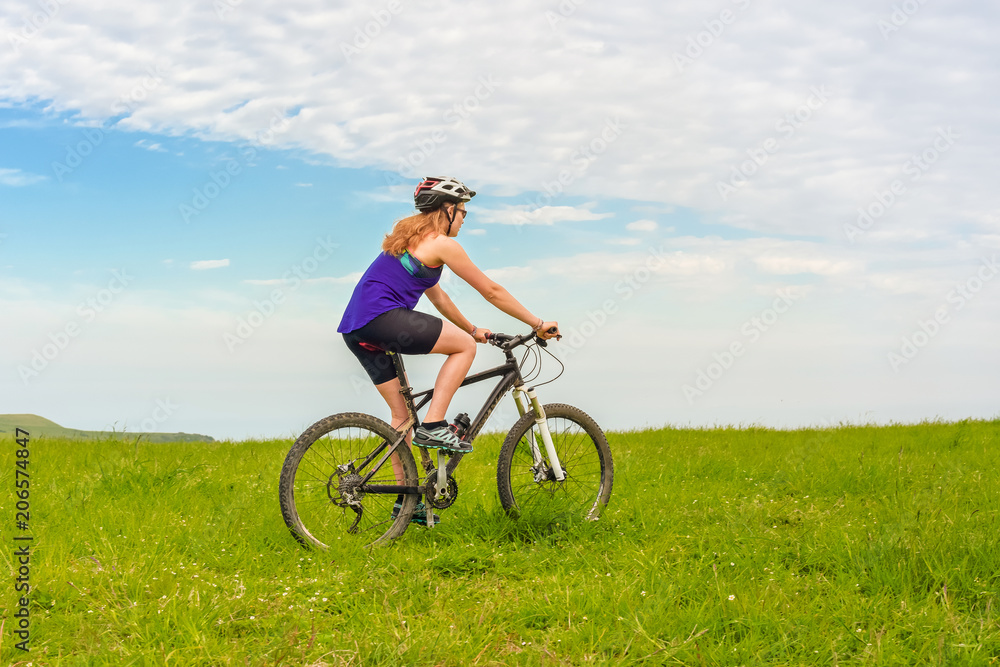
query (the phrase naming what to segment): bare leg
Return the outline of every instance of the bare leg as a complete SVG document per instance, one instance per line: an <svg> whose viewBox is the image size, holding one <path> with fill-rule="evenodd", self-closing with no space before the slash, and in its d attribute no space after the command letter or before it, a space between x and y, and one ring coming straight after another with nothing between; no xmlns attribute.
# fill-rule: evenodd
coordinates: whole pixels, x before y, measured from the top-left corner
<svg viewBox="0 0 1000 667"><path fill-rule="evenodd" d="M390 407L392 417L391 426L398 430L409 418L404 399L400 393L400 383L398 377L378 385L376 388ZM391 463L397 481L401 483L405 480L402 466L395 452L391 457ZM412 430L406 433L406 444L410 445L412 438Z"/></svg>
<svg viewBox="0 0 1000 667"><path fill-rule="evenodd" d="M425 421L431 422L444 420L452 397L468 374L476 354L476 342L468 333L464 332L452 323L445 321L440 335L431 352L449 355L436 378L433 397L425 417Z"/></svg>

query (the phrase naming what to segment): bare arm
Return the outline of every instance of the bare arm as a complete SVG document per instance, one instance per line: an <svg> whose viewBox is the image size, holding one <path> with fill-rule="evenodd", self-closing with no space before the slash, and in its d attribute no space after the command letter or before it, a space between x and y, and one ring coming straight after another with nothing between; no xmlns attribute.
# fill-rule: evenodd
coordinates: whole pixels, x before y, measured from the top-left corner
<svg viewBox="0 0 1000 667"><path fill-rule="evenodd" d="M448 320L464 331L471 332L473 325L460 311L440 285L435 285L424 292L425 294L438 311Z"/></svg>
<svg viewBox="0 0 1000 667"><path fill-rule="evenodd" d="M511 295L507 290L484 274L471 260L460 244L453 239L443 236L439 236L425 241L426 249L436 256L435 259L448 266L452 271L475 289L490 303L503 312L533 327L539 324L540 318L534 315Z"/></svg>
<svg viewBox="0 0 1000 667"><path fill-rule="evenodd" d="M425 291L428 298L439 312L447 319L465 332L470 333L477 342L486 344L488 336L492 333L489 329L482 327L475 327L459 310L450 298L439 285L435 286Z"/></svg>

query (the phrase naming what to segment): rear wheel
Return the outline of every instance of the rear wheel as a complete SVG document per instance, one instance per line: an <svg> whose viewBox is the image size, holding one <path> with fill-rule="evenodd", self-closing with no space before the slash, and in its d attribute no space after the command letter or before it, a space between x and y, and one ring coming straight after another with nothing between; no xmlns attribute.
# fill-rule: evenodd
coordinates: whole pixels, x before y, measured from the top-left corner
<svg viewBox="0 0 1000 667"><path fill-rule="evenodd" d="M605 435L595 421L580 409L564 404L543 405L553 444L565 474L564 481L556 481L533 412L529 412L520 418L508 434L501 448L497 474L499 497L504 510L512 516L542 521L564 521L584 519L596 520L609 501L613 483L613 461Z"/></svg>
<svg viewBox="0 0 1000 667"><path fill-rule="evenodd" d="M298 438L288 453L280 475L279 493L282 516L293 535L302 545L327 549L333 541L343 539L357 540L369 546L388 541L402 534L408 526L418 500L418 494L383 494L366 492L359 482L381 458L382 452L363 469L359 468L370 454L385 443L392 445L401 435L383 421L369 415L357 413L340 413L316 422ZM418 486L417 469L409 447L404 442L396 449L401 471L396 473L389 458L367 484Z"/></svg>

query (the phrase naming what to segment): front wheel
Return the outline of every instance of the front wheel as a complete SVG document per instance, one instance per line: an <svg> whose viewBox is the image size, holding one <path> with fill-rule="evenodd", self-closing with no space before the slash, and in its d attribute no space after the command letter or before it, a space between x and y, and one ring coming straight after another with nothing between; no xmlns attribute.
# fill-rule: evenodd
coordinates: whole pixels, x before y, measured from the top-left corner
<svg viewBox="0 0 1000 667"><path fill-rule="evenodd" d="M305 546L327 549L333 541L342 539L359 540L368 546L394 539L406 530L419 498L414 494L372 493L366 488L370 485L398 485L414 487L419 484L416 466L410 449L404 442L396 449L397 463L395 471L390 458L365 485L361 485L362 480L382 456L381 452L367 465L363 464L375 450L390 445L401 435L383 421L372 416L358 413L340 413L316 422L298 438L288 453L280 475L279 493L282 515L293 536Z"/></svg>
<svg viewBox="0 0 1000 667"><path fill-rule="evenodd" d="M521 417L508 434L502 446L498 465L497 480L501 505L509 515L553 522L583 519L596 520L609 501L613 483L613 465L611 453L604 433L594 420L580 409L564 404L548 404L543 407L549 432L566 477L561 481L557 481L548 460L534 412L530 411Z"/></svg>

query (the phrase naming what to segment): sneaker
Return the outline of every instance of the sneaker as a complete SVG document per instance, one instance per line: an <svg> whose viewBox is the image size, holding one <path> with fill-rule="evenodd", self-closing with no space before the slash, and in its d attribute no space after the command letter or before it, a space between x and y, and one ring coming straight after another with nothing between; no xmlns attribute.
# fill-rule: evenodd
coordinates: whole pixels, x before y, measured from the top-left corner
<svg viewBox="0 0 1000 667"><path fill-rule="evenodd" d="M423 502L419 502L411 519L410 523L414 523L419 525L426 526L427 524L427 512L426 507ZM401 503L396 502L391 516L394 520L400 511L402 506ZM436 524L440 523L440 518L438 514L433 514L434 523Z"/></svg>
<svg viewBox="0 0 1000 667"><path fill-rule="evenodd" d="M461 440L457 436L448 426L442 426L428 430L422 426L418 426L415 431L412 443L423 448L440 449L457 453L469 453L473 451L472 444Z"/></svg>

